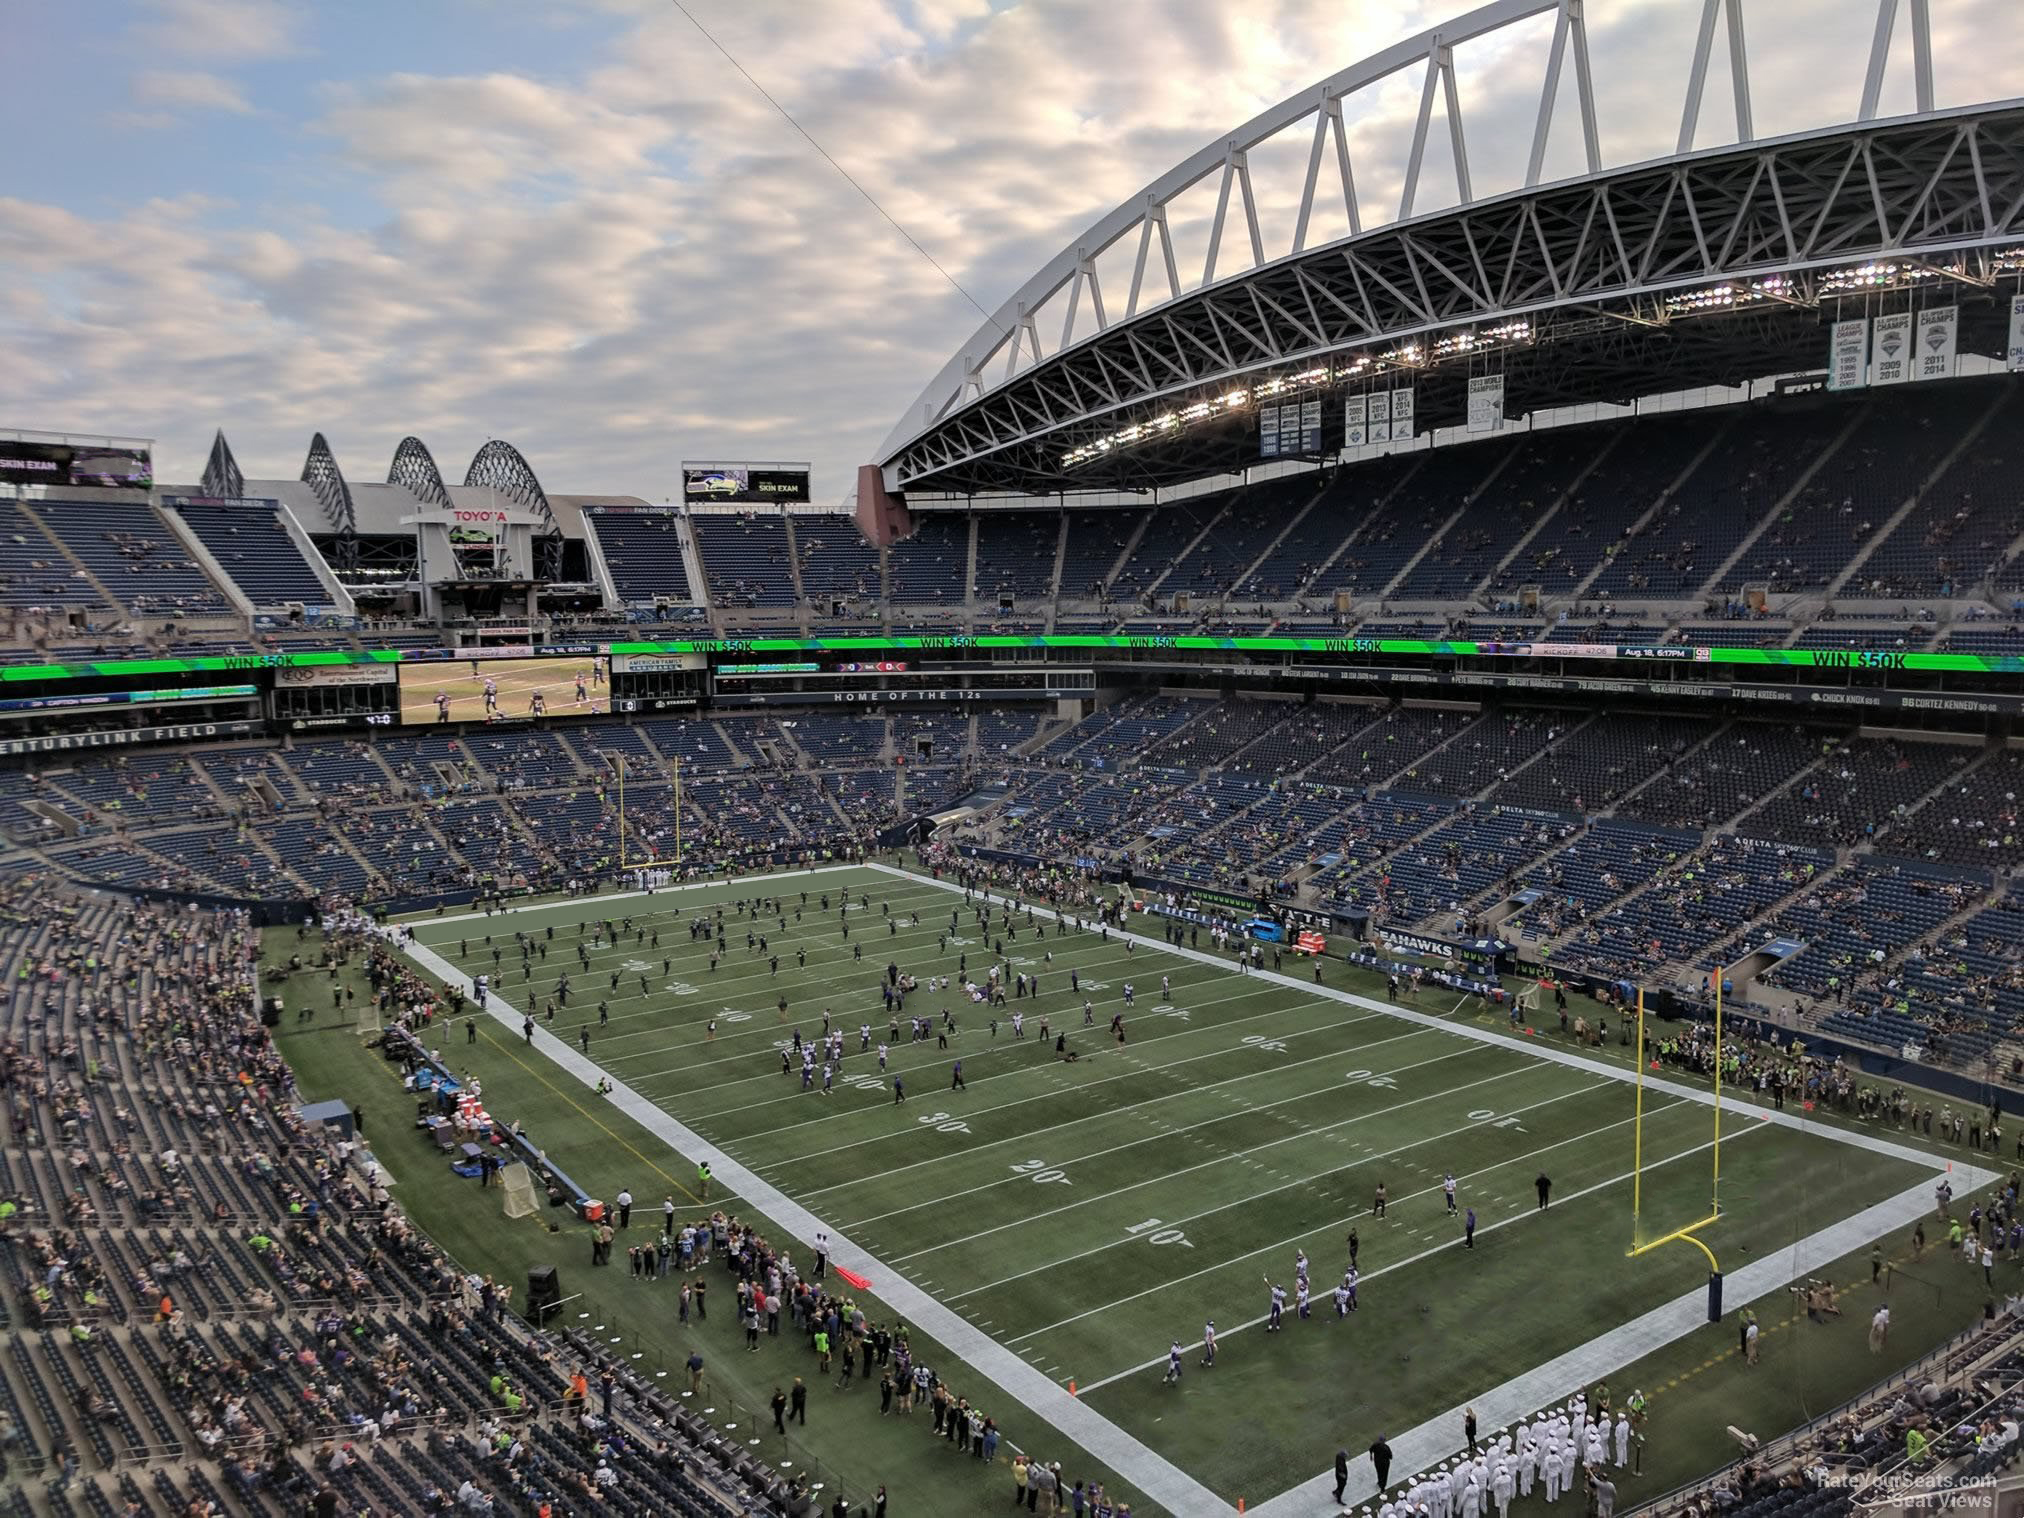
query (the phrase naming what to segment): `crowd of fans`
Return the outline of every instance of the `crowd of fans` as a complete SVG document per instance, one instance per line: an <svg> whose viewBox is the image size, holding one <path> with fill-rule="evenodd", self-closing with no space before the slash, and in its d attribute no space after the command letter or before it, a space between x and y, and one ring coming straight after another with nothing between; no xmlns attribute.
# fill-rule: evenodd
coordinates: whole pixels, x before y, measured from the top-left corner
<svg viewBox="0 0 2024 1518"><path fill-rule="evenodd" d="M963 828L979 844L1121 865L1196 888L1259 890L1304 904L1370 911L1378 922L1429 926L1512 902L1516 938L1559 966L1614 978L1663 966L1689 985L1717 952L1731 964L1760 947L1748 935L1769 923L1803 950L1756 981L1764 1003L1837 1019L1841 1031L1881 1042L1927 1041L1966 1058L2009 1033L2011 964L1976 954L1935 969L1932 937L1991 893L1992 873L2024 860L2016 828L2016 756L1962 744L1850 737L1846 731L1741 721L1725 725L1496 707L1484 711L1159 695L1124 699L1057 731L1029 709L934 720L915 713L651 720L461 738L431 733L67 762L0 776L0 827L74 875L126 887L164 886L267 899L326 892L382 902L475 892L566 889L639 858L682 856L685 869L753 868L860 855L892 823L978 792L999 799ZM1831 852L1853 845L1893 863L1882 877ZM624 837L610 752L628 756ZM680 818L667 774L670 753L683 758ZM50 810L76 822L74 839L51 827Z"/></svg>
<svg viewBox="0 0 2024 1518"><path fill-rule="evenodd" d="M48 1483L55 1512L81 1499L94 1511L221 1513L229 1495L257 1510L341 1512L547 1512L575 1497L627 1513L678 1512L700 1518L751 1510L718 1494L742 1483L747 1501L789 1487L712 1449L707 1429L681 1426L636 1385L594 1412L570 1402L572 1375L617 1374L586 1345L557 1345L506 1316L504 1289L460 1274L404 1217L355 1131L303 1120L293 1079L258 1011L260 935L243 912L142 905L104 895L75 896L45 871L0 876L0 1096L9 1122L0 1153L0 1315L13 1319L10 1374L0 1370L0 1471ZM425 1000L380 970L380 993L418 1017ZM339 958L362 952L357 935L332 934Z"/></svg>

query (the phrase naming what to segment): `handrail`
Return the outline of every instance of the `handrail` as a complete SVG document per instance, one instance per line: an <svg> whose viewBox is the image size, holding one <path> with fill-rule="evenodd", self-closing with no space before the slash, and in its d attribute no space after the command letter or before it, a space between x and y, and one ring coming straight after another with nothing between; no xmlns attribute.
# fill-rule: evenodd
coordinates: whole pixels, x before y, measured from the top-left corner
<svg viewBox="0 0 2024 1518"><path fill-rule="evenodd" d="M2013 1304L1994 1325L1980 1321L1911 1363L1808 1422L1777 1437L1748 1454L1724 1464L1717 1470L1624 1510L1631 1515L1671 1507L1713 1488L1745 1463L1774 1464L1795 1454L1799 1445L1816 1434L1821 1428L1847 1415L1852 1410L1877 1401L1902 1384L1925 1375L1968 1342L1983 1335L2003 1333L2003 1342L1992 1344L1990 1355L1998 1352L2024 1335L2024 1321ZM2007 1321L2008 1334L2002 1332Z"/></svg>

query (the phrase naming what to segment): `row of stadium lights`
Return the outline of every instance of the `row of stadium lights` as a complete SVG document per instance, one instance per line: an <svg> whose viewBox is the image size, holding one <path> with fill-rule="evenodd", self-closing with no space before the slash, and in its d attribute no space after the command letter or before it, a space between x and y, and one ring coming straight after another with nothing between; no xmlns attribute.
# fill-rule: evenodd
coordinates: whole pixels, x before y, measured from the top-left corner
<svg viewBox="0 0 2024 1518"><path fill-rule="evenodd" d="M1342 365L1324 365L1263 381L1251 388L1235 388L1218 397L1206 399L1134 424L1062 455L1063 466L1072 466L1147 440L1169 437L1184 428L1227 415L1252 403L1267 403L1283 396L1399 370L1423 369L1436 361L1530 341L1531 323L1520 320L1444 336L1427 348L1414 341L1375 356L1364 354Z"/></svg>
<svg viewBox="0 0 2024 1518"><path fill-rule="evenodd" d="M1766 300L1817 305L1821 300L1897 288L1909 288L1938 280L1967 278L1967 268L1912 261L1877 261L1819 274L1810 293L1800 281L1786 276L1769 276L1761 280L1721 284L1667 298L1667 314L1688 314L1701 311L1729 309ZM1990 272L1997 276L2024 273L2024 248L1998 251L1991 260Z"/></svg>
<svg viewBox="0 0 2024 1518"><path fill-rule="evenodd" d="M1184 428L1217 419L1256 401L1262 403L1290 393L1361 379L1398 369L1419 369L1461 355L1472 355L1531 341L1532 327L1529 321L1516 320L1487 328L1462 331L1437 339L1428 350L1410 342L1379 356L1361 355L1344 365L1315 367L1169 411L1078 447L1062 456L1062 465L1071 467L1148 440L1170 437ZM1915 262L1874 262L1821 274L1809 299L1799 281L1782 275L1753 281L1725 283L1667 297L1667 316L1723 311L1767 301L1813 304L1823 297L1844 296L1959 276L1961 271ZM1992 263L1996 274L2024 272L2024 248L1998 252Z"/></svg>

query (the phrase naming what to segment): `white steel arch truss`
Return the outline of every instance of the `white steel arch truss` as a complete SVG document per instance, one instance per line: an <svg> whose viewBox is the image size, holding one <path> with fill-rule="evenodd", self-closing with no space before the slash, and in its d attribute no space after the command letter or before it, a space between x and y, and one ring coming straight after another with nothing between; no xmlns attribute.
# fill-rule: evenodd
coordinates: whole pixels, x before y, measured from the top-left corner
<svg viewBox="0 0 2024 1518"><path fill-rule="evenodd" d="M1878 0L1865 76L1849 88L1852 127L1756 141L1744 0L1702 0L1674 158L1628 168L1604 168L1585 9L1604 0L1497 0L1337 72L1199 151L1092 225L1024 283L943 367L880 447L889 487L905 488L1069 423L1309 356L1559 305L1593 303L1747 271L1818 268L1876 254L1985 247L2015 236L2016 123L2005 108L1934 112L1929 0ZM1551 14L1522 186L1479 196L1472 174L1456 48ZM1372 229L1363 217L1343 103L1358 91L1396 75L1420 82L1396 219ZM1310 125L1291 240L1269 246L1258 216L1251 155L1262 144L1302 122ZM1199 282L1187 285L1169 222L1175 200L1214 177L1217 197ZM1918 117L1876 121L1895 32L1908 15ZM1713 74L1726 67L1735 143L1694 151ZM1582 178L1541 185L1563 99L1578 129ZM1457 203L1429 214L1417 207L1429 154L1450 159ZM1115 250L1133 254L1123 304L1107 303L1097 262ZM1310 233L1339 193L1349 236L1315 247ZM1052 353L1043 350L1040 312L1062 311ZM1220 270L1244 243L1250 266L1232 275Z"/></svg>
<svg viewBox="0 0 2024 1518"><path fill-rule="evenodd" d="M2024 105L1839 130L1752 148L1702 154L1502 197L1439 216L1390 225L1168 302L1134 321L1121 322L1001 384L905 444L887 463L901 488L934 480L951 489L983 488L978 470L987 465L993 488L1014 487L1021 475L1043 489L1069 485L1060 456L1135 411L1184 405L1252 377L1307 371L1351 354L1384 355L1460 328L1478 330L1584 314L1666 328L1671 295L1725 282L1780 276L1779 300L1801 309L1818 307L1825 275L1878 258L1916 258L1969 283L1993 283L1989 255L2024 242Z"/></svg>

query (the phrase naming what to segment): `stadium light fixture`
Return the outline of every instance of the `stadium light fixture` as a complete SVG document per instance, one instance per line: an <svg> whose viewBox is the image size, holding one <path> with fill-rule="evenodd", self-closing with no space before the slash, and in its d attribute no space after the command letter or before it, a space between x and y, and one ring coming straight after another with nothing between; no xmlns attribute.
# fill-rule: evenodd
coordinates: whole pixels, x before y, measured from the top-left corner
<svg viewBox="0 0 2024 1518"><path fill-rule="evenodd" d="M1821 274L1817 288L1821 296L1847 295L1889 288L1903 288L1938 279L1967 279L1967 271L1960 266L1934 264L1914 259L1875 261Z"/></svg>
<svg viewBox="0 0 2024 1518"><path fill-rule="evenodd" d="M1154 437L1169 438L1181 430L1205 424L1246 405L1402 370L1422 370L1438 360L1534 341L1534 328L1529 320L1511 320L1491 326L1453 333L1430 344L1412 340L1379 354L1364 352L1290 373L1262 379L1249 388L1234 388L1218 396L1207 397L1084 443L1060 456L1061 466L1070 468Z"/></svg>

